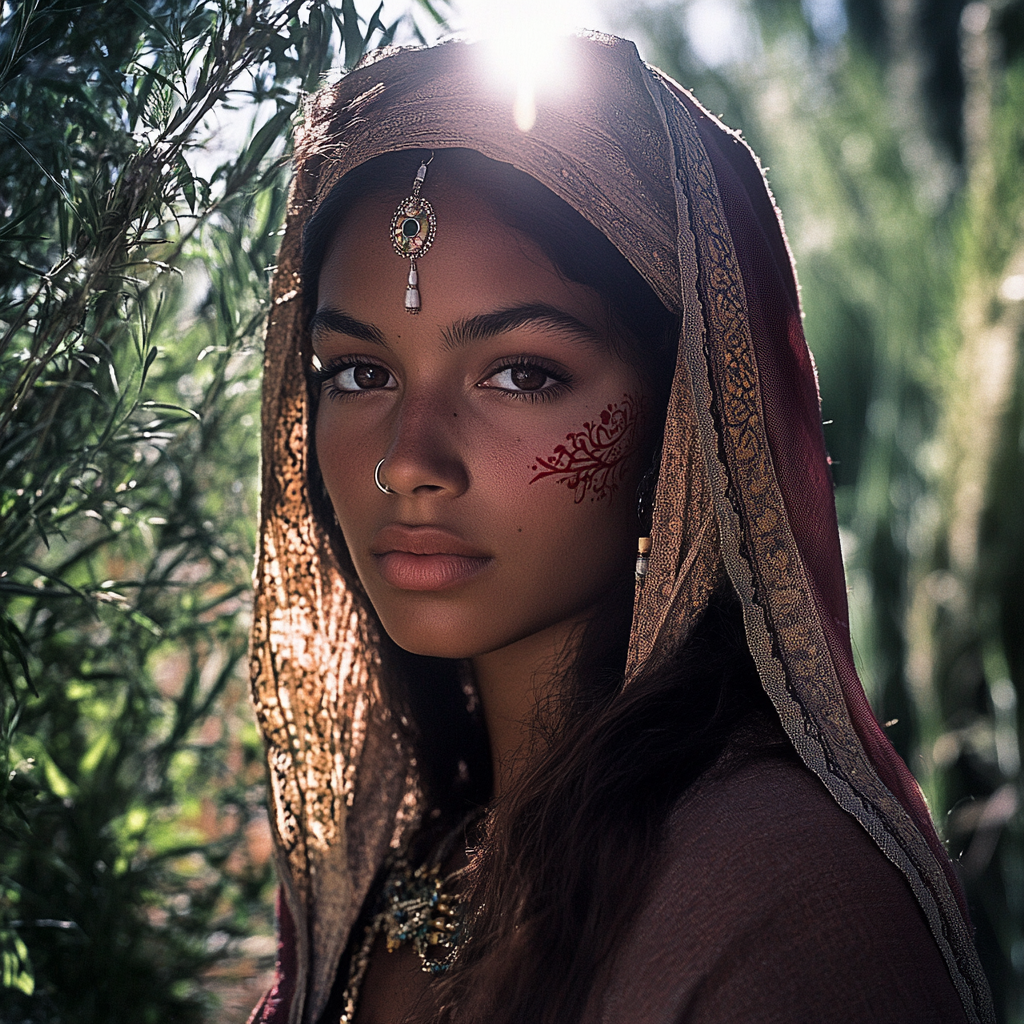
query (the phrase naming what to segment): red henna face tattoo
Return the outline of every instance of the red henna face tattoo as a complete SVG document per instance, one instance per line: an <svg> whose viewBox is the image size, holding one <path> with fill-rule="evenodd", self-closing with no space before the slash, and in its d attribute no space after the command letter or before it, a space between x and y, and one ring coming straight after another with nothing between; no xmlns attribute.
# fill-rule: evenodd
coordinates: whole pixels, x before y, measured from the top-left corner
<svg viewBox="0 0 1024 1024"><path fill-rule="evenodd" d="M632 454L642 433L642 407L631 395L624 394L621 402L609 404L593 422L585 422L581 431L566 434L566 444L559 444L549 457L538 457L532 468L535 474L530 483L549 477L555 477L557 483L564 484L573 492L575 504L581 503L589 492L591 502L611 496L618 488L628 456Z"/></svg>

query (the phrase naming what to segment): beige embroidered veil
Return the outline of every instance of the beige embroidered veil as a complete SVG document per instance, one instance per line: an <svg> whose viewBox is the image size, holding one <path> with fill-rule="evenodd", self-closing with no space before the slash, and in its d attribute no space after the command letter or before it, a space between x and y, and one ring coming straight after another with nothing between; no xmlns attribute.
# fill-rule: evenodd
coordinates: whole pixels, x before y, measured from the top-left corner
<svg viewBox="0 0 1024 1024"><path fill-rule="evenodd" d="M348 588L309 509L306 488L307 414L303 362L309 355L300 272L302 226L339 176L368 159L396 149L468 147L529 173L603 231L682 321L678 362L667 416L649 576L636 605L629 657L630 668L680 646L720 577L722 564L742 601L748 642L763 681L796 751L845 811L854 816L906 878L929 923L971 1021L991 1020L991 1004L950 866L931 825L917 786L876 726L853 667L836 522L812 363L803 338L795 280L780 221L756 161L745 145L667 78L641 62L631 42L590 35L571 41L571 84L560 97L539 96L534 128L522 133L513 122L511 97L489 87L481 47L463 43L386 53L313 99L300 143L266 346L263 409L263 494L252 648L252 690L269 762L273 823L283 895L282 932L292 968L265 1005L259 1020L315 1021L326 1003L341 952L377 867L420 812L415 770L380 697L373 630L359 594Z"/></svg>

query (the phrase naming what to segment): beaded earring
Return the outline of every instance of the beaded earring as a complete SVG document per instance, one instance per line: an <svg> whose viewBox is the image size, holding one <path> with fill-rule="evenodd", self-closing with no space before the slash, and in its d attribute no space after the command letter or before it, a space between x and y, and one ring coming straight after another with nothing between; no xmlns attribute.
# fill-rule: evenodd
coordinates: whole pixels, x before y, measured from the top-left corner
<svg viewBox="0 0 1024 1024"><path fill-rule="evenodd" d="M651 464L641 481L637 491L637 514L639 533L635 572L636 584L642 588L647 573L652 546L652 526L655 492L658 480L661 453L660 448L655 453Z"/></svg>
<svg viewBox="0 0 1024 1024"><path fill-rule="evenodd" d="M391 221L390 235L392 244L398 256L411 260L405 298L405 308L408 313L418 314L422 308L418 284L417 260L426 254L433 242L437 225L436 216L429 201L421 197L420 192L427 173L428 165L433 158L433 153L429 160L422 162L414 179L412 194L400 203Z"/></svg>

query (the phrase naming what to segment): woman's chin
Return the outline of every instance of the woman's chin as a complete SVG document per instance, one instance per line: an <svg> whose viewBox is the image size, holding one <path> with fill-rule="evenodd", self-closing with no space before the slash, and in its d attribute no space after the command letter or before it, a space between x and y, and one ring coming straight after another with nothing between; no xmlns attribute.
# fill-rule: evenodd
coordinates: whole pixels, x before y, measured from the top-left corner
<svg viewBox="0 0 1024 1024"><path fill-rule="evenodd" d="M392 636L396 645L409 653L414 655L452 660L471 659L479 653L475 649L449 644L439 643L435 640L414 640L404 642Z"/></svg>
<svg viewBox="0 0 1024 1024"><path fill-rule="evenodd" d="M485 644L474 642L477 638L462 628L437 624L407 623L393 623L382 617L382 623L387 634L396 645L411 654L422 656L455 660L472 658L484 652Z"/></svg>
<svg viewBox="0 0 1024 1024"><path fill-rule="evenodd" d="M464 614L444 614L441 610L433 609L434 614L402 616L378 612L384 630L395 644L411 654L453 660L475 659L523 645L530 647L538 643L544 651L559 649L571 631L575 631L595 613L596 601L581 608L560 609L558 614L545 618L529 615L517 616L513 608L507 606L504 618L479 613L479 608Z"/></svg>

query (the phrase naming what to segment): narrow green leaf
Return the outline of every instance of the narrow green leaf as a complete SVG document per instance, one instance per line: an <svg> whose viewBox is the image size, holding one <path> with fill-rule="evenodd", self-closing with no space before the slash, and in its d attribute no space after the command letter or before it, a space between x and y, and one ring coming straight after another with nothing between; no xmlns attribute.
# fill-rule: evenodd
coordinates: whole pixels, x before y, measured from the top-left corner
<svg viewBox="0 0 1024 1024"><path fill-rule="evenodd" d="M28 997L34 993L34 977L27 947L21 938L11 928L0 929L0 963L2 970L0 977L0 987L20 991Z"/></svg>
<svg viewBox="0 0 1024 1024"><path fill-rule="evenodd" d="M42 755L39 759L42 764L47 783L55 796L62 800L72 798L76 792L76 788L62 771L58 767L49 755L41 751Z"/></svg>
<svg viewBox="0 0 1024 1024"><path fill-rule="evenodd" d="M386 47L392 45L395 33L402 20L400 17L389 26L383 32L378 43L379 47Z"/></svg>
<svg viewBox="0 0 1024 1024"><path fill-rule="evenodd" d="M364 35L361 47L360 57L365 54L369 46L370 40L374 32L378 30L384 32L384 27L380 17L384 4L382 0L369 20L366 31Z"/></svg>
<svg viewBox="0 0 1024 1024"><path fill-rule="evenodd" d="M359 28L359 20L355 5L354 0L342 0L342 35L344 50L344 67L348 70L355 66L362 55L364 43L363 37Z"/></svg>
<svg viewBox="0 0 1024 1024"><path fill-rule="evenodd" d="M142 21L153 29L166 41L173 51L175 48L175 40L172 39L158 19L138 3L134 0L124 0L126 6L133 10Z"/></svg>
<svg viewBox="0 0 1024 1024"><path fill-rule="evenodd" d="M247 148L245 154L241 157L231 175L231 185L236 189L253 175L258 169L260 162L277 139L281 137L284 127L288 124L296 106L290 103L284 105L259 129Z"/></svg>
<svg viewBox="0 0 1024 1024"><path fill-rule="evenodd" d="M437 10L430 0L417 0L417 3L432 17L436 24L443 26L446 20Z"/></svg>
<svg viewBox="0 0 1024 1024"><path fill-rule="evenodd" d="M197 196L196 191L196 183L188 163L183 156L179 161L178 170L178 178L182 191L189 206L190 212L195 213Z"/></svg>
<svg viewBox="0 0 1024 1024"><path fill-rule="evenodd" d="M111 736L110 731L103 731L91 744L79 763L79 770L82 776L86 778L94 773L110 744Z"/></svg>
<svg viewBox="0 0 1024 1024"><path fill-rule="evenodd" d="M131 620L138 625L154 636L159 638L163 636L163 630L151 619L139 611L132 611L130 615Z"/></svg>
<svg viewBox="0 0 1024 1024"><path fill-rule="evenodd" d="M179 412L193 418L195 421L202 421L199 413L192 409L182 406L174 404L154 401L146 401L142 403L142 408L165 409L171 411Z"/></svg>
<svg viewBox="0 0 1024 1024"><path fill-rule="evenodd" d="M15 658L22 670L25 681L35 696L39 696L32 680L28 662L25 652L26 642L22 631L8 617L0 617L0 650L6 650ZM0 670L3 674L6 682L13 694L13 678L10 674L2 654L0 652Z"/></svg>

